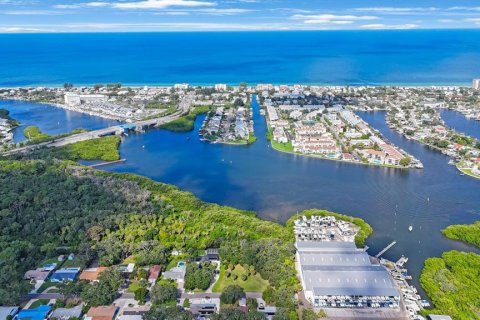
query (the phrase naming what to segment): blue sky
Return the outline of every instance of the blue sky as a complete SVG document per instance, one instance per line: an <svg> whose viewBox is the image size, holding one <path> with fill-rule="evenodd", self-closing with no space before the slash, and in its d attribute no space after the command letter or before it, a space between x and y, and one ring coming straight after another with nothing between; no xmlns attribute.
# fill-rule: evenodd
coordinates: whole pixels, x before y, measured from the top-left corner
<svg viewBox="0 0 480 320"><path fill-rule="evenodd" d="M415 1L355 0L172 0L99 0L95 1L39 0L0 0L0 32L98 32L121 31L200 31L257 30L311 30L350 29L359 30L384 29L480 28L480 0L419 0Z"/></svg>

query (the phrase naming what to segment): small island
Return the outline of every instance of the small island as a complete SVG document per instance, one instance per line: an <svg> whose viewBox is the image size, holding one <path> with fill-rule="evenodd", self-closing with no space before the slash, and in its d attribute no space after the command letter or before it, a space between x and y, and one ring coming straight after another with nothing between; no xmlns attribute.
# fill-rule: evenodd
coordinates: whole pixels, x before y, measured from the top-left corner
<svg viewBox="0 0 480 320"><path fill-rule="evenodd" d="M476 319L480 316L478 308L480 293L479 273L480 267L480 255L473 252L461 252L453 249L452 251L444 252L441 257L434 257L426 260L420 279L421 284L425 291L431 299L434 305L432 310L425 311L425 313L442 314L448 314L454 319ZM477 248L480 248L480 220L475 223L470 225L452 225L441 231L448 238L465 242L471 244Z"/></svg>

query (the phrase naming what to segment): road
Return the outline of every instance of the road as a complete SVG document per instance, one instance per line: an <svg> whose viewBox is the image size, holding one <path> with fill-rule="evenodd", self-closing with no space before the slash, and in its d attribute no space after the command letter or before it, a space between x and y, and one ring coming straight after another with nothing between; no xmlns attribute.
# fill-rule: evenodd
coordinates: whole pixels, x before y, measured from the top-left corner
<svg viewBox="0 0 480 320"><path fill-rule="evenodd" d="M209 298L220 298L221 293L182 293L181 296L182 299L203 299L208 297ZM262 298L262 293L256 292L246 292L245 294L247 298L253 298L257 299L258 298Z"/></svg>
<svg viewBox="0 0 480 320"><path fill-rule="evenodd" d="M36 144L10 150L4 153L6 156L24 152L44 147L59 147L78 142L97 138L108 135L115 134L122 130L120 126L114 126L110 127L76 134L46 142ZM180 102L178 110L174 113L163 117L139 121L130 124L136 127L150 127L152 126L157 127L161 125L175 120L188 113L194 101L195 97L194 93L191 93L183 97L182 101Z"/></svg>

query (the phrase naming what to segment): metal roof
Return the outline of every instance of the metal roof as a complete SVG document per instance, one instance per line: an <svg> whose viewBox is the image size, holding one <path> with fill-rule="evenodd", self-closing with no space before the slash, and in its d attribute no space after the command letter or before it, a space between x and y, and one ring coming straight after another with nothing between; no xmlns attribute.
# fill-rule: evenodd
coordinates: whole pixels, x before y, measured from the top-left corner
<svg viewBox="0 0 480 320"><path fill-rule="evenodd" d="M332 241L297 241L296 244L297 250L300 252L338 252L336 253L345 252L351 252L364 251L360 249L357 249L354 242Z"/></svg>
<svg viewBox="0 0 480 320"><path fill-rule="evenodd" d="M302 266L308 266L313 265L317 266L336 265L344 265L359 266L364 265L366 266L371 265L370 259L367 253L363 251L347 252L346 254L345 252L329 252L325 253L313 252L302 252L300 255L300 262Z"/></svg>
<svg viewBox="0 0 480 320"><path fill-rule="evenodd" d="M390 275L387 270L383 266L372 263L368 254L364 251L356 248L354 242L327 241L297 241L296 245L298 250L298 254L304 290L313 292L314 296L363 296L367 297L382 296L393 296L398 297L401 295L396 288Z"/></svg>

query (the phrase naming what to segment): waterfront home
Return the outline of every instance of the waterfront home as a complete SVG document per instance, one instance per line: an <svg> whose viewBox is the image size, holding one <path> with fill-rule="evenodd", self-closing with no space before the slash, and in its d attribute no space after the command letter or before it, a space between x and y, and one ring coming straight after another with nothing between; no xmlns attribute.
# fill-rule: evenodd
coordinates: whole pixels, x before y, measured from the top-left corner
<svg viewBox="0 0 480 320"><path fill-rule="evenodd" d="M358 152L362 157L366 158L369 163L376 164L384 164L386 155L385 152L372 149L361 149L363 150L358 150Z"/></svg>
<svg viewBox="0 0 480 320"><path fill-rule="evenodd" d="M114 320L118 311L118 307L114 306L99 306L97 307L93 307L89 309L89 310L84 318L84 320Z"/></svg>
<svg viewBox="0 0 480 320"><path fill-rule="evenodd" d="M94 268L84 269L81 273L79 277L79 280L83 280L91 282L97 282L99 281L99 277L101 273L108 269L107 267L96 267Z"/></svg>

